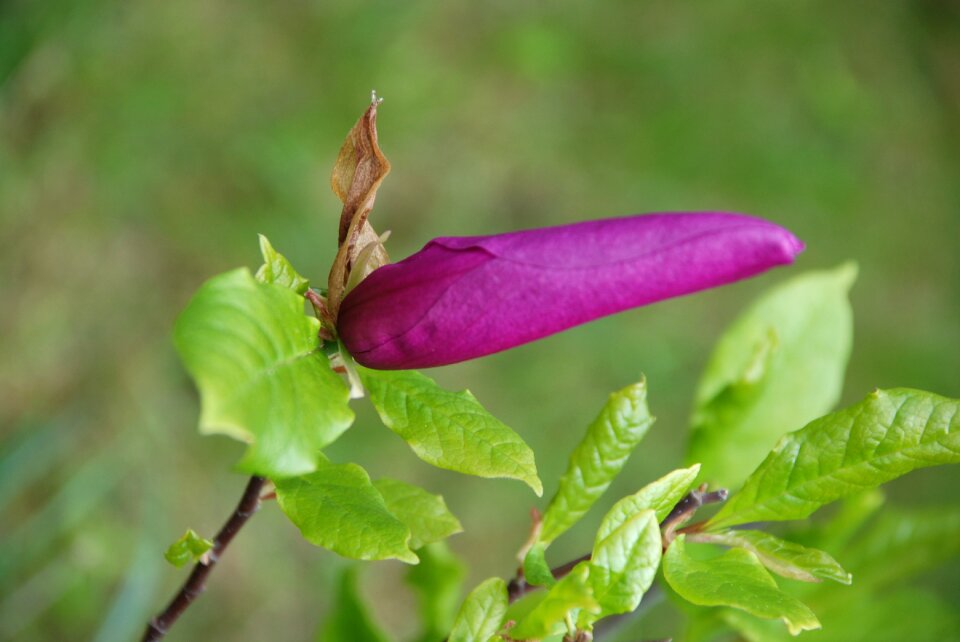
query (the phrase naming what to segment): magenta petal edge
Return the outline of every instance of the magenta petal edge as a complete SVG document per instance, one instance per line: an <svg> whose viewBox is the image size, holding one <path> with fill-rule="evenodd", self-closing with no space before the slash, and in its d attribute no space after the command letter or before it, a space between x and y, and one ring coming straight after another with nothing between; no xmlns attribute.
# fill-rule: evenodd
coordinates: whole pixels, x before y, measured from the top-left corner
<svg viewBox="0 0 960 642"><path fill-rule="evenodd" d="M488 236L436 238L406 260L378 268L344 298L336 325L341 339L359 364L376 369L426 368L465 361L521 345L607 315L748 278L776 266L791 263L804 246L790 231L764 220L740 214L716 212L635 215Z"/></svg>

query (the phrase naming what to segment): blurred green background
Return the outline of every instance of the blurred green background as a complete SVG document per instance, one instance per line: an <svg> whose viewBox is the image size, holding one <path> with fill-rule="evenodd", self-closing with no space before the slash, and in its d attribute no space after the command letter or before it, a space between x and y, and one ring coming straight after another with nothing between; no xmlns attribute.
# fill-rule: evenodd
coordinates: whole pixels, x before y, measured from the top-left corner
<svg viewBox="0 0 960 642"><path fill-rule="evenodd" d="M819 2L462 2L8 0L0 5L0 281L3 302L0 374L0 640L132 640L186 575L164 563L161 552L189 526L210 537L232 509L246 481L230 470L243 447L227 439L196 434L198 400L170 345L172 321L202 280L234 266L259 264L256 233L263 232L305 274L322 283L334 253L339 206L327 178L344 136L365 107L372 87L386 98L378 119L381 143L394 168L379 193L374 225L394 231L388 249L399 259L437 235L480 234L644 211L722 209L755 213L792 228L809 246L797 265L742 284L620 315L510 352L429 373L448 387L467 387L533 446L547 491L555 486L569 451L608 393L647 374L656 425L609 496L551 553L557 563L587 550L598 515L615 499L681 463L693 388L713 342L736 313L762 289L800 271L856 259L862 268L853 295L857 329L844 402L856 401L873 387L911 386L960 397L960 5L953 1ZM327 609L337 557L306 543L270 502L234 543L200 603L179 622L170 640L310 640ZM511 576L536 498L517 482L474 479L429 468L366 410L330 455L441 492L467 529L450 544L469 560L471 584L491 574ZM368 568L363 581L381 622L400 633L413 632L412 598L402 586L403 565L387 561ZM888 487L892 502L924 506L956 500L957 469L922 470ZM957 564L928 579L960 601Z"/></svg>

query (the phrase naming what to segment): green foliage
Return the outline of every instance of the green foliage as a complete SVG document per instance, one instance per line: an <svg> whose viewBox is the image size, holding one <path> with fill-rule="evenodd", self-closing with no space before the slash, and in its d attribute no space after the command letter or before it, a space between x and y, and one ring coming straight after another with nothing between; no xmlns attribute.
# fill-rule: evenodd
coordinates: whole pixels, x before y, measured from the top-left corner
<svg viewBox="0 0 960 642"><path fill-rule="evenodd" d="M802 429L783 437L776 447L745 483L743 489L732 498L709 523L713 529L757 521L803 519L823 505L870 487L879 485L915 469L934 465L960 462L960 402L930 393L907 389L872 392L863 402L814 421Z"/></svg>
<svg viewBox="0 0 960 642"><path fill-rule="evenodd" d="M488 642L502 627L508 606L507 584L500 578L494 577L483 581L467 596L456 617L447 642Z"/></svg>
<svg viewBox="0 0 960 642"><path fill-rule="evenodd" d="M264 262L260 267L255 275L257 280L265 283L269 283L285 287L302 296L309 288L309 280L299 274L285 257L274 249L267 237L261 234L259 238L260 247Z"/></svg>
<svg viewBox="0 0 960 642"><path fill-rule="evenodd" d="M638 607L642 598L652 583L660 564L662 544L660 530L657 517L653 510L646 509L634 515L607 534L597 537L589 564L589 579L593 595L601 608L597 614L581 611L578 625L587 627L602 616L631 612Z"/></svg>
<svg viewBox="0 0 960 642"><path fill-rule="evenodd" d="M164 554L165 559L171 564L176 567L180 567L188 563L195 562L200 559L203 555L213 547L213 542L207 539L200 537L193 529L188 529L183 536L169 546L167 550Z"/></svg>
<svg viewBox="0 0 960 642"><path fill-rule="evenodd" d="M557 632L569 618L573 618L576 611L584 610L591 614L599 614L600 606L593 596L589 578L590 572L589 562L581 562L568 574L551 587L544 598L524 617L509 632L510 637L516 639L539 639Z"/></svg>
<svg viewBox="0 0 960 642"><path fill-rule="evenodd" d="M331 368L318 343L319 321L304 315L304 299L288 288L256 281L245 268L218 275L203 285L177 320L173 338L184 364L196 382L201 398L200 432L221 433L251 444L238 466L242 471L272 478L302 474L315 470L320 449L332 442L351 425L354 416L348 405L348 389Z"/></svg>
<svg viewBox="0 0 960 642"><path fill-rule="evenodd" d="M673 542L663 557L663 569L664 577L674 591L686 600L701 606L728 606L738 608L758 617L768 619L783 619L792 635L802 631L819 628L819 622L811 610L797 599L781 591L754 554L742 548L730 549L720 556L706 560L699 560L692 557L686 551L685 536L681 535Z"/></svg>
<svg viewBox="0 0 960 642"><path fill-rule="evenodd" d="M321 459L316 472L298 477L276 480L277 499L281 508L309 542L333 551L345 557L364 560L397 559L409 563L417 563L418 558L409 548L411 533L406 524L388 510L386 502L363 469L355 464L334 464Z"/></svg>
<svg viewBox="0 0 960 642"><path fill-rule="evenodd" d="M469 391L451 392L442 389L431 379L415 371L379 371L358 367L359 374L382 421L405 440L421 459L437 467L482 477L519 479L530 486L538 495L542 494L542 485L537 474L533 452L518 434L487 412Z"/></svg>
<svg viewBox="0 0 960 642"><path fill-rule="evenodd" d="M523 568L524 578L527 583L536 586L552 586L556 581L545 558L546 544L539 542L530 547L523 560Z"/></svg>
<svg viewBox="0 0 960 642"><path fill-rule="evenodd" d="M719 341L701 379L696 396L692 437L688 460L701 462L709 479L720 485L737 488L749 471L758 464L781 435L800 427L830 410L839 398L852 342L852 314L847 295L857 273L855 265L848 263L833 270L812 272L795 278L768 291L733 323Z"/></svg>
<svg viewBox="0 0 960 642"><path fill-rule="evenodd" d="M446 538L463 530L459 520L448 509L441 495L434 495L419 487L405 482L389 479L379 479L373 483L384 499L387 509L410 529L411 536L409 546L414 550Z"/></svg>
<svg viewBox="0 0 960 642"><path fill-rule="evenodd" d="M601 522L597 534L598 539L604 538L622 525L628 520L642 511L649 509L654 511L658 522L663 521L677 503L687 494L699 472L699 464L689 468L676 470L649 484L636 493L620 500L610 509Z"/></svg>
<svg viewBox="0 0 960 642"><path fill-rule="evenodd" d="M343 571L340 578L335 601L320 635L317 638L317 642L389 642L389 638L383 633L371 617L358 592L358 567L349 567Z"/></svg>
<svg viewBox="0 0 960 642"><path fill-rule="evenodd" d="M463 564L449 549L444 542L438 542L416 550L420 560L419 564L410 567L405 578L417 594L422 631L417 642L433 642L444 639L452 627L456 614L466 570Z"/></svg>
<svg viewBox="0 0 960 642"><path fill-rule="evenodd" d="M721 544L726 546L743 548L755 554L765 567L781 576L796 580L808 582L817 582L827 579L844 584L850 584L852 579L850 574L844 570L836 560L824 551L807 547L784 540L765 532L753 530L729 530L718 533L704 533L689 537L691 541Z"/></svg>
<svg viewBox="0 0 960 642"><path fill-rule="evenodd" d="M538 539L547 545L578 521L604 492L622 468L633 450L646 434L655 419L649 413L646 401L647 394L646 381L642 380L611 395L601 411L588 428L584 437L572 454L566 471L560 481L558 490L544 514L542 531Z"/></svg>

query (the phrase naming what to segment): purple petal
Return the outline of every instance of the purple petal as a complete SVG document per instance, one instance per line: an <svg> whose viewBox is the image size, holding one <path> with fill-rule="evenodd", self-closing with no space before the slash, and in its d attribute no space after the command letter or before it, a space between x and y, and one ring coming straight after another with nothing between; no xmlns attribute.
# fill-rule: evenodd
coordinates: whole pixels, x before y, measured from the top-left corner
<svg viewBox="0 0 960 642"><path fill-rule="evenodd" d="M348 350L361 365L379 369L425 368L459 362L511 348L613 313L736 281L791 262L804 246L790 231L760 219L729 213L674 213L629 216L490 236L437 238L406 260L377 269L344 298L339 312L338 331Z"/></svg>

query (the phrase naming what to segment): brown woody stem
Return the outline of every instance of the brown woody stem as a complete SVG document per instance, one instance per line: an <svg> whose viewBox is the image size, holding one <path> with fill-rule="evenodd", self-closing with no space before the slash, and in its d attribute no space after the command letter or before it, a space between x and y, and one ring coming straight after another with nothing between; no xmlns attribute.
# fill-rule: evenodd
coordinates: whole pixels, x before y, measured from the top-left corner
<svg viewBox="0 0 960 642"><path fill-rule="evenodd" d="M204 591L207 579L223 552L237 533L260 507L261 493L266 482L266 478L253 476L248 483L243 495L235 510L213 540L213 547L194 567L189 577L168 605L165 610L150 621L142 638L142 642L152 642L162 639L177 620L199 595Z"/></svg>

